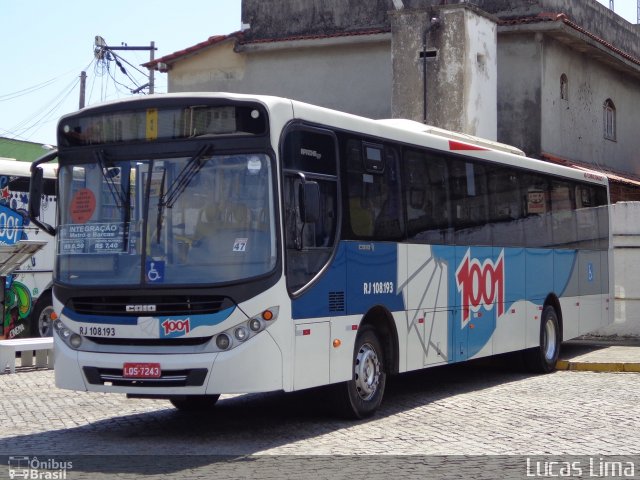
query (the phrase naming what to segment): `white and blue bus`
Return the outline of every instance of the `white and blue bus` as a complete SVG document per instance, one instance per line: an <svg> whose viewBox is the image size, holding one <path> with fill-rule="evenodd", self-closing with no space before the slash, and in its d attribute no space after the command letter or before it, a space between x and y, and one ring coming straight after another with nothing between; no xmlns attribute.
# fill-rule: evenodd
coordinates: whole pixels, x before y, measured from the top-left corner
<svg viewBox="0 0 640 480"><path fill-rule="evenodd" d="M0 158L0 249L16 246L21 241L44 241L44 247L3 279L5 284L0 325L0 339L9 339L29 337L52 336L52 276L55 252L53 237L31 222L28 213L30 170L31 163L18 161L12 159ZM56 165L51 164L43 166L44 172L40 221L56 224L56 198L55 191Z"/></svg>
<svg viewBox="0 0 640 480"><path fill-rule="evenodd" d="M55 384L66 389L124 393L132 397L168 398L179 409L199 409L211 407L221 394L280 390L291 391L326 385L343 412L355 418L371 415L381 403L387 375L521 350L528 366L544 373L554 370L561 343L612 321L612 263L606 177L595 172L576 170L528 158L514 148L405 121L367 119L282 98L220 93L151 96L93 106L62 118L58 124L59 200L54 290ZM40 197L40 167L51 155L33 166L32 199ZM36 201L30 206L32 215L39 213Z"/></svg>

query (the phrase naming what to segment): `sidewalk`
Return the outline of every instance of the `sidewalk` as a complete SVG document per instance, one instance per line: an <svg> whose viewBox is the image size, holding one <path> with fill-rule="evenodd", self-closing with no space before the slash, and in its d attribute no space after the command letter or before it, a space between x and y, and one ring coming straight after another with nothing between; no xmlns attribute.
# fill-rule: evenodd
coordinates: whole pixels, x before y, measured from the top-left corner
<svg viewBox="0 0 640 480"><path fill-rule="evenodd" d="M557 366L558 370L590 371L599 372L640 372L640 339L617 339L613 340L588 338L584 338L563 343Z"/></svg>

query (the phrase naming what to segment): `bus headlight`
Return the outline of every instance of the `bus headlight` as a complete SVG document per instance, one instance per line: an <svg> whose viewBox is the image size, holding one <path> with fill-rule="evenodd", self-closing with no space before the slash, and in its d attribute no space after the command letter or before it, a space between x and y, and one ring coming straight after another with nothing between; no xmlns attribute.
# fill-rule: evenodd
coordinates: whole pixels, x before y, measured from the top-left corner
<svg viewBox="0 0 640 480"><path fill-rule="evenodd" d="M63 341L70 347L74 349L78 349L82 343L82 337L79 335L73 332L63 324L63 323L60 319L56 319L53 323L54 330Z"/></svg>
<svg viewBox="0 0 640 480"><path fill-rule="evenodd" d="M215 336L215 344L218 351L225 351L234 348L242 343L244 343L251 338L264 330L277 319L279 311L279 307L271 307L266 309L244 322L226 330Z"/></svg>
<svg viewBox="0 0 640 480"><path fill-rule="evenodd" d="M69 343L72 347L76 349L80 347L82 343L82 338L80 335L73 333L69 338Z"/></svg>
<svg viewBox="0 0 640 480"><path fill-rule="evenodd" d="M216 337L216 345L220 350L224 350L228 349L231 343L230 337L225 333L222 333Z"/></svg>

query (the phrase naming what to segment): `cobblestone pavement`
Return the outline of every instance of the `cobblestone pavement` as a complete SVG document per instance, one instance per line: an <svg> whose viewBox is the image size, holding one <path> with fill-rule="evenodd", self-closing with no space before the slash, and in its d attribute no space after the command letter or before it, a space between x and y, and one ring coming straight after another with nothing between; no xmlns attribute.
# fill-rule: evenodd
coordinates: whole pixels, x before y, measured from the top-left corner
<svg viewBox="0 0 640 480"><path fill-rule="evenodd" d="M360 478L352 473L344 477L319 474L327 471L322 459L356 455L368 455L347 460L356 472L380 471L375 465L386 458L404 467L412 463L392 456L399 455L422 456L460 455L469 456L515 455L506 461L523 474L524 456L588 455L595 456L640 454L640 373L603 373L564 371L548 375L531 375L491 365L473 364L438 368L393 378L389 383L384 403L375 418L358 422L335 419L318 392L276 393L233 396L223 396L210 415L191 416L177 411L166 401L126 399L123 395L64 391L54 387L53 371L35 370L0 376L0 443L3 455L65 458L80 455L140 455L124 462L146 470L135 472L117 469L118 457L99 457L117 471L77 469L83 457L76 457L76 470L66 478L96 478L96 473L134 479L141 473L157 473L159 478L211 478L213 472L227 472L219 478L258 478L243 472L249 458L258 463L268 457L245 457L251 455L284 455L279 462L294 462L286 471L302 472L307 467L313 478ZM282 468L262 464L260 478L282 478ZM236 462L231 476L228 462L221 463L211 455L221 455ZM466 478L507 478L502 475L484 477L470 465L474 473ZM430 460L450 465L449 457L435 457ZM640 475L640 457L636 457L636 470ZM0 479L6 474L0 463ZM439 478L462 478L446 474ZM465 472L462 465L456 472Z"/></svg>

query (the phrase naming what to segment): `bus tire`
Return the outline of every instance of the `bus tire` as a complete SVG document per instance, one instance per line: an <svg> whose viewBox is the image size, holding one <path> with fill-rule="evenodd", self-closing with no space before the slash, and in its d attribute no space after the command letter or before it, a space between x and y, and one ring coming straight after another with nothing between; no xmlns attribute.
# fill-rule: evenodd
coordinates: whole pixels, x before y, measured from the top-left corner
<svg viewBox="0 0 640 480"><path fill-rule="evenodd" d="M373 415L382 402L386 382L385 361L384 351L375 330L371 327L363 327L357 335L354 350L352 366L352 379L337 386L336 396L338 411L342 416L353 419L361 419Z"/></svg>
<svg viewBox="0 0 640 480"><path fill-rule="evenodd" d="M51 316L54 311L52 303L52 296L51 291L45 291L38 299L31 315L31 336L36 337L48 337L52 336L53 328L53 321Z"/></svg>
<svg viewBox="0 0 640 480"><path fill-rule="evenodd" d="M220 396L221 395L185 395L173 397L169 399L172 405L180 411L189 412L202 412L210 410L214 407Z"/></svg>
<svg viewBox="0 0 640 480"><path fill-rule="evenodd" d="M538 373L549 373L555 371L557 361L559 356L561 340L558 316L553 306L549 305L544 307L540 324L540 331L539 346L535 348L525 351L524 359L528 370Z"/></svg>

